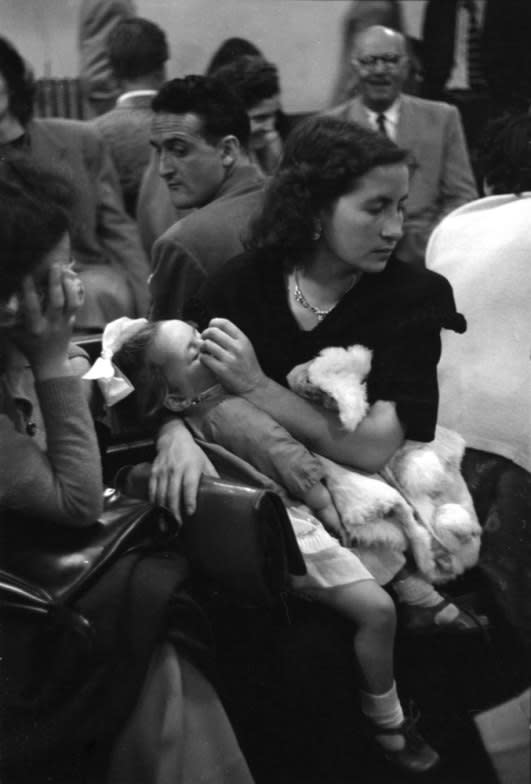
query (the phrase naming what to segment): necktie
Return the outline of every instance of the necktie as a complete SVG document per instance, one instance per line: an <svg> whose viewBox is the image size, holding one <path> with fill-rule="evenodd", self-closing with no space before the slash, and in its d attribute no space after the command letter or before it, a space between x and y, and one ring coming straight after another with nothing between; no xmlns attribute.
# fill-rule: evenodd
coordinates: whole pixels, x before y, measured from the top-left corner
<svg viewBox="0 0 531 784"><path fill-rule="evenodd" d="M469 16L468 22L467 43L467 62L469 86L471 90L483 89L486 85L483 75L481 59L481 35L478 24L477 17L477 9L475 4L475 0L464 0L464 4Z"/></svg>
<svg viewBox="0 0 531 784"><path fill-rule="evenodd" d="M378 114L376 119L378 130L378 132L384 136L388 137L386 126L386 118L384 113Z"/></svg>

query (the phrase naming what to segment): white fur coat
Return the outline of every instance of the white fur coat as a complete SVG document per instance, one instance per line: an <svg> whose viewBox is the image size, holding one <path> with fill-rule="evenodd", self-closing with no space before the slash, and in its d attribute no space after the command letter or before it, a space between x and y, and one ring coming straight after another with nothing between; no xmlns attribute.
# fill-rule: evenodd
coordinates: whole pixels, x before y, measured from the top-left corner
<svg viewBox="0 0 531 784"><path fill-rule="evenodd" d="M322 457L327 483L343 526L340 534L343 544L358 548L362 559L364 551L388 549L396 553L410 552L420 572L433 583L441 583L450 580L475 564L479 555L481 531L468 490L460 472L465 443L457 433L438 426L435 440L428 444L408 441L396 452L380 475L363 474ZM368 411L365 380L370 368L371 352L363 346L325 349L315 360L292 369L287 381L295 392L337 410L343 426L353 431Z"/></svg>

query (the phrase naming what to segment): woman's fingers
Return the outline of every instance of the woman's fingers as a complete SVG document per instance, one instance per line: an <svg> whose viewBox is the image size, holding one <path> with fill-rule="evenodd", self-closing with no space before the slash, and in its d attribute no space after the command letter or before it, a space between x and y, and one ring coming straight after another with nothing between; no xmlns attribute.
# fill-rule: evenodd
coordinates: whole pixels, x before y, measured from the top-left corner
<svg viewBox="0 0 531 784"><path fill-rule="evenodd" d="M202 332L201 336L204 345L204 341L209 341L225 349L229 350L236 345L236 338L230 335L217 327L209 327Z"/></svg>
<svg viewBox="0 0 531 784"><path fill-rule="evenodd" d="M65 305L65 293L63 289L63 268L58 264L52 264L49 272L48 283L47 302L46 311L62 311Z"/></svg>
<svg viewBox="0 0 531 784"><path fill-rule="evenodd" d="M232 322L228 319L216 317L210 320L208 328L216 328L231 337L236 338L243 334L241 330Z"/></svg>
<svg viewBox="0 0 531 784"><path fill-rule="evenodd" d="M68 270L64 273L62 282L65 302L64 310L67 315L75 314L84 301L84 288L81 279L74 273Z"/></svg>
<svg viewBox="0 0 531 784"><path fill-rule="evenodd" d="M29 331L33 330L38 324L42 314L40 301L38 293L32 276L25 276L22 283L22 309Z"/></svg>
<svg viewBox="0 0 531 784"><path fill-rule="evenodd" d="M208 356L216 358L219 361L228 360L232 354L229 349L224 347L212 339L205 339L202 343L200 350L202 356Z"/></svg>

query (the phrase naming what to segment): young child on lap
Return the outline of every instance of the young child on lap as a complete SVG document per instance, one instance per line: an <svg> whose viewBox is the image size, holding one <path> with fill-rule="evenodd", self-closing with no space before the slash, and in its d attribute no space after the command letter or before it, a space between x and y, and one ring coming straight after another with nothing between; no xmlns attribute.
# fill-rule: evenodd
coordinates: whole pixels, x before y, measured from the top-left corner
<svg viewBox="0 0 531 784"><path fill-rule="evenodd" d="M340 612L353 622L355 655L360 675L361 707L376 742L389 761L409 773L431 770L439 760L438 754L421 739L404 716L394 681L393 656L396 621L394 603L354 553L329 534L320 521L337 533L341 524L330 493L322 481L324 471L319 459L267 414L243 398L227 393L200 359L201 335L189 324L176 320L152 323L142 320L121 319L108 325L103 338L103 367L95 365L89 377L99 379L105 397L112 404L134 390L138 415L149 418L161 415L165 410L183 415L195 435L220 445L250 463L285 489L284 495L292 523L307 569L305 577L293 578L293 587ZM116 387L122 387L116 396L114 392Z"/></svg>

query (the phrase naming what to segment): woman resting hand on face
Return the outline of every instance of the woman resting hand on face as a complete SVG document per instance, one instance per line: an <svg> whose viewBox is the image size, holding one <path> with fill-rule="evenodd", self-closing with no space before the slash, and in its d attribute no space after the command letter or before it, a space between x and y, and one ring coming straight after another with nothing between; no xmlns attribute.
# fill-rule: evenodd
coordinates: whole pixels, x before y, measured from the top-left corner
<svg viewBox="0 0 531 784"><path fill-rule="evenodd" d="M0 164L0 417L0 509L35 514L62 524L77 526L93 523L102 509L102 486L100 457L86 392L79 375L87 365L84 354L70 345L76 313L83 302L82 283L71 268L69 229L69 206L72 196L68 183L54 173L42 170L26 159L15 157Z"/></svg>

